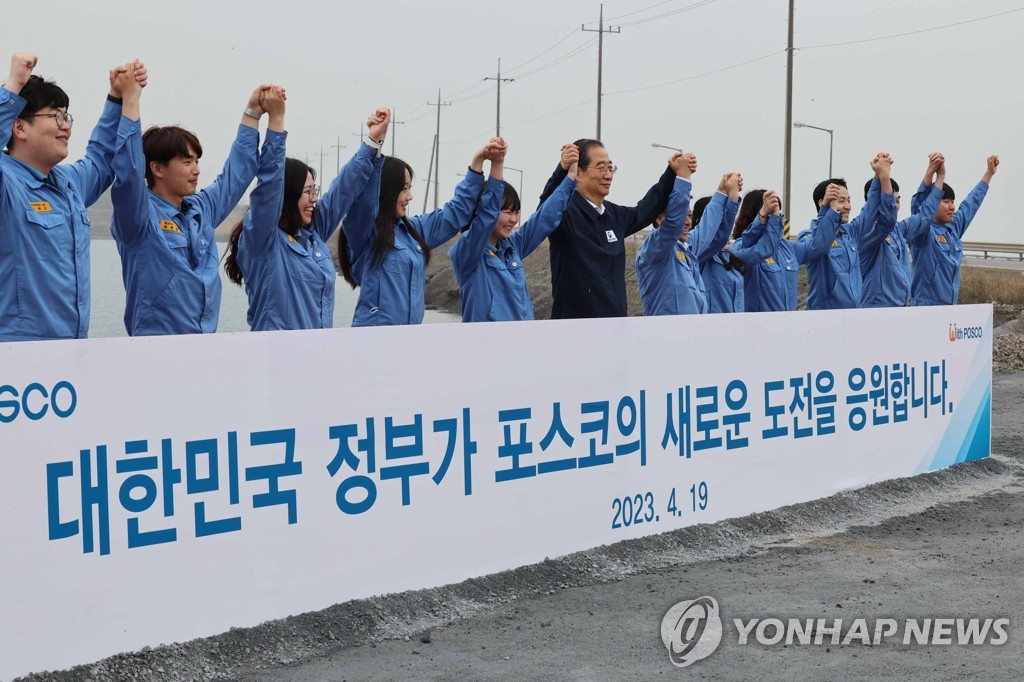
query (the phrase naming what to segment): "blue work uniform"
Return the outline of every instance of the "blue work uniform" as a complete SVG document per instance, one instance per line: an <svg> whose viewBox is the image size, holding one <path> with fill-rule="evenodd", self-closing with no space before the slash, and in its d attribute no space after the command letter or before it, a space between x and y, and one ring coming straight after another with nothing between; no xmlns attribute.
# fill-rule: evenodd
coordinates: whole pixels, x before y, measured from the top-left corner
<svg viewBox="0 0 1024 682"><path fill-rule="evenodd" d="M641 300L645 315L700 314L709 312L706 289L700 272L700 259L707 253L716 253L728 237L728 225L721 218L721 211L726 199L725 194L717 193L707 207L701 225L690 230L686 242L680 242L689 208L691 185L689 180L676 177L662 224L649 235L637 252L636 269Z"/></svg>
<svg viewBox="0 0 1024 682"><path fill-rule="evenodd" d="M493 246L488 242L500 210L503 188L490 202L486 191L477 216L471 227L450 249L449 254L460 289L463 322L534 320L534 308L529 294L523 262L544 240L559 223L577 183L567 176L557 189L523 225L506 239L501 239Z"/></svg>
<svg viewBox="0 0 1024 682"><path fill-rule="evenodd" d="M929 228L942 197L942 190L932 186L919 212L902 221L896 222L897 210L894 194L882 194L878 218L881 229L867 231L858 244L862 279L861 307L901 307L909 304L911 293L911 261L907 241L921 237Z"/></svg>
<svg viewBox="0 0 1024 682"><path fill-rule="evenodd" d="M821 219L821 211L818 219L812 221L810 228L799 235L798 241L814 243L813 232L823 229L832 237L830 246L823 251L812 248L807 252L808 289L807 306L811 310L857 308L860 304L862 283L858 249L858 242L868 230L882 229L877 225L880 189L878 179L874 178L870 187L866 204L858 216L843 224Z"/></svg>
<svg viewBox="0 0 1024 682"><path fill-rule="evenodd" d="M625 282L625 238L650 225L665 208L676 176L672 168L668 168L635 207L624 207L605 200L598 209L578 192L572 195L558 227L549 234L552 294L551 319L622 317L627 316L627 300ZM567 172L558 165L541 194L542 203L558 186Z"/></svg>
<svg viewBox="0 0 1024 682"><path fill-rule="evenodd" d="M732 260L729 249L721 249L701 265L701 272L708 296L709 312L713 314L718 313L732 313L745 311L745 303L744 276L741 268Z"/></svg>
<svg viewBox="0 0 1024 682"><path fill-rule="evenodd" d="M242 272L249 303L247 319L252 331L332 328L337 275L332 254L327 242L364 188L377 163L377 152L371 147L363 143L354 156L343 168L316 205L311 225L302 227L294 237L279 227L284 198L286 133L267 131L257 173L259 183L250 196L250 209L243 218L243 229L238 241L237 262Z"/></svg>
<svg viewBox="0 0 1024 682"><path fill-rule="evenodd" d="M716 192L707 206L700 222L694 229L706 225L710 231L714 229L714 223L718 220L719 228L714 234L714 238L701 251L698 258L701 276L707 295L709 313L736 312L743 312L743 288L742 273L728 265L728 255L721 250L727 244L739 207L739 202L729 201L727 196L721 192Z"/></svg>
<svg viewBox="0 0 1024 682"><path fill-rule="evenodd" d="M344 227L353 276L360 288L352 327L416 324L422 323L425 310L425 254L402 220L396 221L394 228L394 244L380 263L373 263L373 248L376 236L375 217L378 209L380 168L377 168L350 214ZM457 185L454 196L443 207L432 212L407 219L431 249L441 246L457 234L464 225L470 223L483 183L483 174L469 169L462 181Z"/></svg>
<svg viewBox="0 0 1024 682"><path fill-rule="evenodd" d="M771 214L765 224L757 216L732 245L732 253L744 262L744 303L746 312L796 311L798 306L798 278L800 265L808 263L809 254L823 252L829 248L833 236L824 229L816 231L810 240L799 242L783 238L784 225L782 216ZM841 215L825 206L819 210L819 220L837 225Z"/></svg>
<svg viewBox="0 0 1024 682"><path fill-rule="evenodd" d="M6 153L0 155L0 314L0 341L20 341L87 337L90 317L90 251L91 225L87 210L110 185L114 177L111 165L122 106L108 101L89 140L84 158L74 163L57 165L46 176ZM12 125L27 104L20 96L0 87L0 148L6 146L12 134Z"/></svg>
<svg viewBox="0 0 1024 682"><path fill-rule="evenodd" d="M126 291L125 327L130 336L216 332L218 325L222 287L218 272L218 253L214 240L214 229L228 217L253 179L257 168L259 135L257 129L241 124L222 172L211 185L175 205L147 188L145 176L146 165L141 138L141 121L126 120L119 130L117 150L113 161L116 177L111 192L113 215L111 230L121 256L123 281Z"/></svg>
<svg viewBox="0 0 1024 682"><path fill-rule="evenodd" d="M972 222L987 193L989 186L985 181L980 181L958 207L951 222L947 224L931 223L927 230L914 239L908 240L913 260L911 292L913 305L952 305L957 303L960 289L960 271L963 254L962 237ZM923 184L914 198L913 208L925 191Z"/></svg>

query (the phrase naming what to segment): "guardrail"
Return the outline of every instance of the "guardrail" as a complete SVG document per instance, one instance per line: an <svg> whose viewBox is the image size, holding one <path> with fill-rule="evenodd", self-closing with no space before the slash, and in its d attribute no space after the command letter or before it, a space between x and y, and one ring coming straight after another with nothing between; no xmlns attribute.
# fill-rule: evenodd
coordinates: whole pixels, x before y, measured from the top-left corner
<svg viewBox="0 0 1024 682"><path fill-rule="evenodd" d="M1024 245L1016 244L985 242L962 242L964 252L979 253L986 259L992 258L996 259L1017 260L1024 261Z"/></svg>

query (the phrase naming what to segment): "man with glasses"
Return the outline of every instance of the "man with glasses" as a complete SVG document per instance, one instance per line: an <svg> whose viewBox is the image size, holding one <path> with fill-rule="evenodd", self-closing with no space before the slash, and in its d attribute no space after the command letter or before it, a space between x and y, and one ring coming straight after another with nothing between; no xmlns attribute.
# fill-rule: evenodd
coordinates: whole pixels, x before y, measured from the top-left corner
<svg viewBox="0 0 1024 682"><path fill-rule="evenodd" d="M552 285L552 319L614 317L627 316L627 301L625 283L625 238L650 225L665 208L674 185L675 172L668 166L659 180L635 207L625 207L606 201L616 169L602 143L593 139L582 139L575 142L579 155L576 193L571 197L560 224L549 236ZM542 202L558 187L568 170L560 165L549 180L541 198Z"/></svg>
<svg viewBox="0 0 1024 682"><path fill-rule="evenodd" d="M126 298L125 327L130 336L216 332L219 317L222 287L218 272L219 255L214 239L214 229L227 219L256 175L258 159L258 121L265 111L261 103L263 93L273 87L265 84L254 89L242 114L234 143L221 173L211 185L197 192L202 148L195 134L179 126L152 126L143 133L139 103L140 89L131 85L130 74L124 74L125 110L113 162L116 178L111 191L114 212L111 229L121 257Z"/></svg>
<svg viewBox="0 0 1024 682"><path fill-rule="evenodd" d="M88 143L84 160L65 165L74 118L68 112L69 97L59 86L32 73L39 59L33 54L21 51L12 55L10 74L0 90L0 147L7 146L7 153L0 155L0 341L36 340L87 337L90 313L90 223L87 210L110 185L114 175L111 166L121 109L121 93L114 76L127 70L127 65L110 71L111 88L106 105ZM138 88L146 83L146 70L138 61L132 77L138 79Z"/></svg>

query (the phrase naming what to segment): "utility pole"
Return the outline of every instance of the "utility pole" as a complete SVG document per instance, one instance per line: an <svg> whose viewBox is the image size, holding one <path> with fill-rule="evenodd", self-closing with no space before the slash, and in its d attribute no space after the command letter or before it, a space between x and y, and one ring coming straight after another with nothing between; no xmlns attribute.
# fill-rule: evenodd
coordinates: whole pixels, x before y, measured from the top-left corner
<svg viewBox="0 0 1024 682"><path fill-rule="evenodd" d="M394 157L395 155L395 139L398 125L402 125L406 122L396 120L396 109L392 108L391 113L392 113L391 126L391 133L392 137L391 146L391 156Z"/></svg>
<svg viewBox="0 0 1024 682"><path fill-rule="evenodd" d="M601 139L601 134L602 86L603 58L603 35L606 33L620 33L621 29L618 27L605 29L603 21L603 4L600 4L599 28L595 31L599 33L598 42L598 67L597 90L597 120L596 139ZM594 29L587 29L584 24L581 29L586 32L594 32Z"/></svg>
<svg viewBox="0 0 1024 682"><path fill-rule="evenodd" d="M336 178L340 173L340 150L343 148L347 148L347 146L340 144L340 135L338 135L336 145L332 145L331 148L336 148Z"/></svg>
<svg viewBox="0 0 1024 682"><path fill-rule="evenodd" d="M792 112L793 96L794 8L794 0L789 0L788 11L787 73L786 80L786 103L784 148L784 178L782 204L785 210L791 211L791 173L793 116Z"/></svg>
<svg viewBox="0 0 1024 682"><path fill-rule="evenodd" d="M500 68L500 59L498 59L498 68L496 77L485 77L483 81L494 80L497 82L497 107L496 130L496 136L500 137L500 124L501 102L501 84L503 81L508 82L514 82L514 78L502 78Z"/></svg>
<svg viewBox="0 0 1024 682"><path fill-rule="evenodd" d="M437 147L437 138L435 135L433 147L432 146L430 163L428 165L428 176L426 180L426 186L427 188L424 193L423 213L426 213L429 194L430 181L433 170L434 155Z"/></svg>
<svg viewBox="0 0 1024 682"><path fill-rule="evenodd" d="M434 164L434 209L436 210L439 206L439 150L440 128L440 115L442 106L451 106L451 102L443 102L441 99L441 91L439 87L438 94L438 99L436 103L427 102L428 106L437 106L437 118L435 138L433 158Z"/></svg>
<svg viewBox="0 0 1024 682"><path fill-rule="evenodd" d="M329 154L324 151L324 147L321 145L320 152L313 155L318 155L320 158L318 181L322 188L324 186L323 175L323 158Z"/></svg>

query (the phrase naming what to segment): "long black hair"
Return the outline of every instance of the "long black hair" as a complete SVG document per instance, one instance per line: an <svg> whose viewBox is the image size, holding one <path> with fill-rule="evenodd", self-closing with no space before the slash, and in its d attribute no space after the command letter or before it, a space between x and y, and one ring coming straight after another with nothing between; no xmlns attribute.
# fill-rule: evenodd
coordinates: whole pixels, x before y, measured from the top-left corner
<svg viewBox="0 0 1024 682"><path fill-rule="evenodd" d="M430 260L432 250L407 217L399 217L397 211L398 199L406 184L406 173L411 183L414 174L411 166L402 160L394 157L385 157L381 171L378 212L375 221L375 233L370 261L370 267L377 267L381 265L395 246L395 226L400 222L421 248L426 265ZM344 278L354 289L357 285L352 275L352 266L348 252L348 243L343 224L338 235L338 253L340 269Z"/></svg>
<svg viewBox="0 0 1024 682"><path fill-rule="evenodd" d="M767 190L761 189L750 190L744 197L739 210L737 214L731 236L734 240L740 237L758 215L764 201L764 196Z"/></svg>
<svg viewBox="0 0 1024 682"><path fill-rule="evenodd" d="M283 202L279 225L280 229L292 236L297 236L303 225L302 216L298 208L298 202L305 189L307 176L311 176L315 183L316 173L313 169L297 159L287 158L285 163ZM243 227L243 221L239 221L232 230L229 240L229 247L224 259L224 268L229 280L240 286L243 284L243 275L237 261L238 246Z"/></svg>

